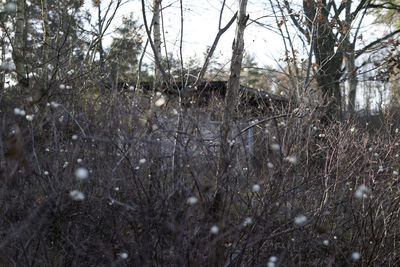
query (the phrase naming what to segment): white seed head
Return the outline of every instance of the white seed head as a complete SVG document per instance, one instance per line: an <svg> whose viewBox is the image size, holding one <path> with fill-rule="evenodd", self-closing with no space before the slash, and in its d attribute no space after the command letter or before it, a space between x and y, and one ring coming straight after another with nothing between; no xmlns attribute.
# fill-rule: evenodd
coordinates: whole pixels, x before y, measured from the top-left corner
<svg viewBox="0 0 400 267"><path fill-rule="evenodd" d="M34 117L34 115L32 114L28 115L26 115L26 119L29 121L32 121Z"/></svg>
<svg viewBox="0 0 400 267"><path fill-rule="evenodd" d="M357 189L355 193L355 197L359 199L366 198L371 192L371 191L366 185L362 184L357 188Z"/></svg>
<svg viewBox="0 0 400 267"><path fill-rule="evenodd" d="M276 256L272 256L269 258L269 262L271 262L276 263L278 259Z"/></svg>
<svg viewBox="0 0 400 267"><path fill-rule="evenodd" d="M124 252L122 253L120 253L119 256L123 259L127 259L128 257L128 253Z"/></svg>
<svg viewBox="0 0 400 267"><path fill-rule="evenodd" d="M246 217L243 223L244 228L245 227L251 224L252 224L253 221L251 217Z"/></svg>
<svg viewBox="0 0 400 267"><path fill-rule="evenodd" d="M193 197L189 197L187 200L187 204L192 205L196 205L194 204L198 203L198 199L196 197L192 196Z"/></svg>
<svg viewBox="0 0 400 267"><path fill-rule="evenodd" d="M70 191L69 195L71 198L72 199L75 201L81 201L85 199L85 197L83 193L78 190L72 190L74 191Z"/></svg>
<svg viewBox="0 0 400 267"><path fill-rule="evenodd" d="M284 159L287 161L292 164L296 164L297 162L297 158L294 156L288 156Z"/></svg>
<svg viewBox="0 0 400 267"><path fill-rule="evenodd" d="M210 228L210 233L213 234L218 234L219 230L219 227L215 225Z"/></svg>
<svg viewBox="0 0 400 267"><path fill-rule="evenodd" d="M75 173L76 179L81 180L87 179L89 175L89 173L87 169L82 167L75 169Z"/></svg>
<svg viewBox="0 0 400 267"><path fill-rule="evenodd" d="M55 109L56 108L60 106L61 105L53 101L51 103L50 101L50 106Z"/></svg>
<svg viewBox="0 0 400 267"><path fill-rule="evenodd" d="M297 225L302 225L307 221L307 217L304 215L299 215L295 217L294 222Z"/></svg>
<svg viewBox="0 0 400 267"><path fill-rule="evenodd" d="M280 145L275 143L273 144L271 144L271 149L274 151L279 151L280 149Z"/></svg>
<svg viewBox="0 0 400 267"><path fill-rule="evenodd" d="M160 107L164 105L166 101L163 97L161 97L155 101L155 106Z"/></svg>
<svg viewBox="0 0 400 267"><path fill-rule="evenodd" d="M252 187L252 192L256 192L255 193L260 191L260 185L256 184L255 183Z"/></svg>
<svg viewBox="0 0 400 267"><path fill-rule="evenodd" d="M354 261L358 261L361 257L360 253L358 252L353 252L351 256Z"/></svg>

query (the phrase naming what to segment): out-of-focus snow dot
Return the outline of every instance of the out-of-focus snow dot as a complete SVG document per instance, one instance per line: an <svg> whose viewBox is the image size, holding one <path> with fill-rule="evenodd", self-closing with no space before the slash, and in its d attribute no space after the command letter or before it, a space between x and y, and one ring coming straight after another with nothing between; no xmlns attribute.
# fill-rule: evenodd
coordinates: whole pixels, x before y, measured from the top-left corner
<svg viewBox="0 0 400 267"><path fill-rule="evenodd" d="M379 155L379 154L375 152L373 155L374 157L378 157Z"/></svg>
<svg viewBox="0 0 400 267"><path fill-rule="evenodd" d="M322 133L323 134L319 134L319 137L322 138L326 137L326 135Z"/></svg>
<svg viewBox="0 0 400 267"><path fill-rule="evenodd" d="M78 190L73 190L71 191L70 191L69 195L71 198L72 199L75 201L81 201L85 199L85 197L83 193Z"/></svg>
<svg viewBox="0 0 400 267"><path fill-rule="evenodd" d="M50 105L52 108L56 108L60 106L61 105L53 101L49 103L51 104Z"/></svg>
<svg viewBox="0 0 400 267"><path fill-rule="evenodd" d="M313 126L312 130L313 128L313 131L317 131L318 129L318 127L317 126Z"/></svg>
<svg viewBox="0 0 400 267"><path fill-rule="evenodd" d="M301 215L296 216L294 220L294 223L297 225L302 225L307 221L307 217L306 216L301 214Z"/></svg>
<svg viewBox="0 0 400 267"><path fill-rule="evenodd" d="M16 115L20 115L20 113L21 109L17 108L14 108L14 114Z"/></svg>
<svg viewBox="0 0 400 267"><path fill-rule="evenodd" d="M213 234L218 234L219 230L219 227L215 225L210 228L210 233Z"/></svg>
<svg viewBox="0 0 400 267"><path fill-rule="evenodd" d="M280 149L280 145L275 143L273 144L271 144L271 149L274 151L279 151Z"/></svg>
<svg viewBox="0 0 400 267"><path fill-rule="evenodd" d="M9 12L13 12L16 11L16 4L13 2L8 2L5 6L5 11Z"/></svg>
<svg viewBox="0 0 400 267"><path fill-rule="evenodd" d="M178 111L175 109L173 109L173 113L174 115L178 115Z"/></svg>
<svg viewBox="0 0 400 267"><path fill-rule="evenodd" d="M67 74L69 75L73 75L74 74L74 70L72 69L68 71Z"/></svg>
<svg viewBox="0 0 400 267"><path fill-rule="evenodd" d="M399 154L396 154L395 157L399 157Z"/></svg>
<svg viewBox="0 0 400 267"><path fill-rule="evenodd" d="M72 86L68 85L67 84L66 89L72 89Z"/></svg>
<svg viewBox="0 0 400 267"><path fill-rule="evenodd" d="M141 167L137 166L136 165L135 170L139 170L140 168Z"/></svg>
<svg viewBox="0 0 400 267"><path fill-rule="evenodd" d="M351 257L354 261L358 261L361 257L360 253L358 252L353 252L351 256Z"/></svg>
<svg viewBox="0 0 400 267"><path fill-rule="evenodd" d="M82 163L83 160L80 158L78 158L77 161L77 163Z"/></svg>
<svg viewBox="0 0 400 267"><path fill-rule="evenodd" d="M398 176L399 172L396 170L394 170L393 173L394 176Z"/></svg>
<svg viewBox="0 0 400 267"><path fill-rule="evenodd" d="M359 199L361 199L366 197L371 193L370 189L366 186L367 185L361 184L357 189L355 193L355 197Z"/></svg>
<svg viewBox="0 0 400 267"><path fill-rule="evenodd" d="M274 166L271 162L268 162L267 165L268 168L272 169Z"/></svg>
<svg viewBox="0 0 400 267"><path fill-rule="evenodd" d="M247 171L249 169L247 167L243 167L243 171Z"/></svg>
<svg viewBox="0 0 400 267"><path fill-rule="evenodd" d="M147 160L144 158L143 158L139 160L139 164L145 164Z"/></svg>
<svg viewBox="0 0 400 267"><path fill-rule="evenodd" d="M26 115L26 119L29 121L32 121L34 117L34 115L32 114L28 115Z"/></svg>
<svg viewBox="0 0 400 267"><path fill-rule="evenodd" d="M63 168L66 168L69 164L70 163L66 161L65 163L64 161Z"/></svg>
<svg viewBox="0 0 400 267"><path fill-rule="evenodd" d="M152 130L154 131L158 130L158 126L156 124L152 124Z"/></svg>
<svg viewBox="0 0 400 267"><path fill-rule="evenodd" d="M272 256L269 258L269 262L271 262L276 263L278 259L276 256Z"/></svg>
<svg viewBox="0 0 400 267"><path fill-rule="evenodd" d="M372 153L373 149L371 146L368 150L369 150L370 153L371 151Z"/></svg>
<svg viewBox="0 0 400 267"><path fill-rule="evenodd" d="M323 240L323 245L328 246L329 244L329 240Z"/></svg>
<svg viewBox="0 0 400 267"><path fill-rule="evenodd" d="M86 168L80 167L75 170L75 175L78 180L83 180L88 178L89 174L88 170Z"/></svg>
<svg viewBox="0 0 400 267"><path fill-rule="evenodd" d="M260 185L258 184L254 184L252 187L252 192L259 192L260 190Z"/></svg>
<svg viewBox="0 0 400 267"><path fill-rule="evenodd" d="M198 204L198 199L196 197L192 196L193 197L189 197L187 200L187 204L192 205L196 204L197 202Z"/></svg>
<svg viewBox="0 0 400 267"><path fill-rule="evenodd" d="M60 84L59 87L59 89L63 89L61 90L66 89L66 85L62 84Z"/></svg>
<svg viewBox="0 0 400 267"><path fill-rule="evenodd" d="M162 93L158 91L157 90L156 95L157 97L161 97L162 95Z"/></svg>
<svg viewBox="0 0 400 267"><path fill-rule="evenodd" d="M155 106L160 107L164 105L166 101L165 100L163 97L161 97L155 101Z"/></svg>
<svg viewBox="0 0 400 267"><path fill-rule="evenodd" d="M78 139L78 135L72 135L71 139L73 140L77 140Z"/></svg>
<svg viewBox="0 0 400 267"><path fill-rule="evenodd" d="M395 130L395 133L398 133L399 131L399 129L397 127Z"/></svg>
<svg viewBox="0 0 400 267"><path fill-rule="evenodd" d="M120 257L125 260L126 259L128 258L128 253L124 252L123 252L119 254Z"/></svg>
<svg viewBox="0 0 400 267"><path fill-rule="evenodd" d="M281 127L287 126L285 125L287 124L283 121L282 121L277 125Z"/></svg>
<svg viewBox="0 0 400 267"><path fill-rule="evenodd" d="M60 149L60 153L63 153L64 151L64 149Z"/></svg>
<svg viewBox="0 0 400 267"><path fill-rule="evenodd" d="M114 189L115 191L119 191L120 188L119 187L115 187Z"/></svg>
<svg viewBox="0 0 400 267"><path fill-rule="evenodd" d="M244 228L245 227L251 224L252 224L253 221L251 217L246 217L243 223Z"/></svg>
<svg viewBox="0 0 400 267"><path fill-rule="evenodd" d="M45 151L48 152L51 150L48 148L46 148Z"/></svg>
<svg viewBox="0 0 400 267"><path fill-rule="evenodd" d="M267 264L267 267L275 267L276 266L274 262L270 262L270 260Z"/></svg>
<svg viewBox="0 0 400 267"><path fill-rule="evenodd" d="M296 164L297 162L297 158L294 156L288 156L284 159L287 161L292 164Z"/></svg>
<svg viewBox="0 0 400 267"><path fill-rule="evenodd" d="M131 85L130 87L129 85L129 91L135 91L135 87Z"/></svg>
<svg viewBox="0 0 400 267"><path fill-rule="evenodd" d="M355 131L355 127L352 127L350 130L350 132L354 132Z"/></svg>
<svg viewBox="0 0 400 267"><path fill-rule="evenodd" d="M44 175L47 175L45 176L49 175L49 172L48 171L44 171Z"/></svg>

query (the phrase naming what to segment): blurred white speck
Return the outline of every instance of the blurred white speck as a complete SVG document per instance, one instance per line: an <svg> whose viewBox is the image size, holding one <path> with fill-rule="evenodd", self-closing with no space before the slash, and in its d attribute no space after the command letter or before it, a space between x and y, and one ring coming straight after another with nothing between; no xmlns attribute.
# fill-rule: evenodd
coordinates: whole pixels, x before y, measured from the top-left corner
<svg viewBox="0 0 400 267"><path fill-rule="evenodd" d="M62 90L66 88L67 87L63 84L60 84L59 87L59 89L63 89Z"/></svg>
<svg viewBox="0 0 400 267"><path fill-rule="evenodd" d="M73 190L72 192L71 190L69 194L72 199L76 201L81 201L85 199L85 197L83 193L78 190Z"/></svg>
<svg viewBox="0 0 400 267"><path fill-rule="evenodd" d="M260 185L256 184L255 183L252 187L252 192L259 192L260 190Z"/></svg>
<svg viewBox="0 0 400 267"><path fill-rule="evenodd" d="M198 199L196 197L192 196L193 197L189 197L187 200L187 202L189 205L193 205L197 203L198 203Z"/></svg>
<svg viewBox="0 0 400 267"><path fill-rule="evenodd" d="M215 225L211 227L210 230L211 234L218 234L219 230L219 227Z"/></svg>
<svg viewBox="0 0 400 267"><path fill-rule="evenodd" d="M165 100L162 96L160 99L159 97L159 99L155 101L155 106L160 107L164 105L166 101Z"/></svg>
<svg viewBox="0 0 400 267"><path fill-rule="evenodd" d="M274 151L279 151L280 149L280 145L275 143L271 145L271 149Z"/></svg>
<svg viewBox="0 0 400 267"><path fill-rule="evenodd" d="M64 162L63 168L66 168L69 164L69 162L65 161L67 162Z"/></svg>
<svg viewBox="0 0 400 267"><path fill-rule="evenodd" d="M139 164L145 164L147 160L144 158L143 158L139 160Z"/></svg>
<svg viewBox="0 0 400 267"><path fill-rule="evenodd" d="M365 185L363 184L361 184L357 189L355 193L355 197L359 199L366 198L369 193L371 193L370 189Z"/></svg>
<svg viewBox="0 0 400 267"><path fill-rule="evenodd" d="M287 161L292 164L296 164L297 162L297 158L294 156L288 156L284 159Z"/></svg>
<svg viewBox="0 0 400 267"><path fill-rule="evenodd" d="M243 223L244 228L245 227L251 224L252 224L253 221L251 217L246 217Z"/></svg>
<svg viewBox="0 0 400 267"><path fill-rule="evenodd" d="M77 161L77 163L82 163L83 160L80 158L78 158Z"/></svg>
<svg viewBox="0 0 400 267"><path fill-rule="evenodd" d="M26 115L26 119L29 121L32 121L34 117L34 115L32 114L30 115Z"/></svg>
<svg viewBox="0 0 400 267"><path fill-rule="evenodd" d="M80 167L75 170L75 175L78 180L83 180L88 178L89 174L88 170L86 168Z"/></svg>
<svg viewBox="0 0 400 267"><path fill-rule="evenodd" d="M272 169L274 166L271 162L268 162L267 165L268 168Z"/></svg>
<svg viewBox="0 0 400 267"><path fill-rule="evenodd" d="M45 176L49 175L49 172L48 171L44 171L44 175L47 175Z"/></svg>
<svg viewBox="0 0 400 267"><path fill-rule="evenodd" d="M119 256L123 259L127 259L128 257L128 253L124 252L122 253L120 253Z"/></svg>
<svg viewBox="0 0 400 267"><path fill-rule="evenodd" d="M72 135L71 139L73 140L77 140L78 139L78 135Z"/></svg>
<svg viewBox="0 0 400 267"><path fill-rule="evenodd" d="M323 240L323 245L328 246L329 244L329 240Z"/></svg>
<svg viewBox="0 0 400 267"><path fill-rule="evenodd" d="M399 172L396 170L394 170L393 173L394 176L398 176Z"/></svg>
<svg viewBox="0 0 400 267"><path fill-rule="evenodd" d="M294 221L296 225L302 225L307 221L307 217L304 215L299 215L295 217Z"/></svg>
<svg viewBox="0 0 400 267"><path fill-rule="evenodd" d="M354 261L358 261L359 260L361 256L359 252L353 252L351 256Z"/></svg>

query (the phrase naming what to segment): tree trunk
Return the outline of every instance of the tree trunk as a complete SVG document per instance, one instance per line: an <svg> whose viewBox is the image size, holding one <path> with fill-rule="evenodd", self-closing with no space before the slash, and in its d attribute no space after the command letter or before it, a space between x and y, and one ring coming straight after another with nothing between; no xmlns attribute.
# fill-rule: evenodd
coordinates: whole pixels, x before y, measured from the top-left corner
<svg viewBox="0 0 400 267"><path fill-rule="evenodd" d="M157 54L154 56L161 60L161 37L160 16L160 8L162 0L154 0L153 3L153 36L155 48L154 54L155 53ZM154 70L154 83L153 85L155 90L161 83L161 74L156 64L155 63Z"/></svg>
<svg viewBox="0 0 400 267"><path fill-rule="evenodd" d="M13 42L13 51L12 55L15 66L15 70L17 74L17 80L19 84L24 88L29 88L29 83L26 72L25 65L25 42L26 20L25 16L26 10L26 4L25 0L16 0L16 13L15 30L15 34Z"/></svg>
<svg viewBox="0 0 400 267"><path fill-rule="evenodd" d="M318 71L316 75L316 79L319 87L321 89L325 99L325 104L328 106L327 113L328 120L337 116L341 116L341 102L340 79L342 75L342 71L341 67L343 58L342 47L338 46L335 52L336 42L336 38L329 23L328 24L329 12L325 9L317 9L316 4L304 1L303 6L306 16L311 19L317 16L315 20L315 39L313 49L316 60ZM309 24L308 25L309 30L312 31L313 25Z"/></svg>
<svg viewBox="0 0 400 267"><path fill-rule="evenodd" d="M224 225L224 214L225 188L222 188L230 183L226 179L230 159L229 138L235 117L235 109L237 104L239 87L240 87L240 75L243 56L244 42L244 32L248 18L246 15L247 0L240 0L239 15L238 15L236 32L234 41L233 41L231 66L230 67L230 77L227 86L227 91L225 97L223 116L221 128L221 141L218 161L217 172L216 191L211 209L211 213L216 223L222 230ZM214 264L216 266L223 266L224 260L224 241L221 239L215 243L215 247L211 250L213 254L210 264Z"/></svg>
<svg viewBox="0 0 400 267"><path fill-rule="evenodd" d="M49 48L48 41L48 15L47 17L48 9L47 0L41 0L42 15L43 33L43 42L42 53L42 57L43 63L42 61L43 75L43 89L41 89L45 91L47 90L48 82L48 63L49 65L48 58L48 46Z"/></svg>

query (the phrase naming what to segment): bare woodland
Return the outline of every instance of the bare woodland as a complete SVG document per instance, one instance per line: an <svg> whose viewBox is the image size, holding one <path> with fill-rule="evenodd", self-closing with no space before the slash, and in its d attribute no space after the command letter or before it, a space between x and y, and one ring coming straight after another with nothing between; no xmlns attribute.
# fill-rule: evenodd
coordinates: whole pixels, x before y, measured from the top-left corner
<svg viewBox="0 0 400 267"><path fill-rule="evenodd" d="M202 1L133 0L129 1L17 0L0 2L0 219L0 266L400 266L400 121L400 79L400 1L366 0L279 0L257 1L238 0ZM194 34L187 21L192 11L190 3L218 6L218 23L212 31L213 40L198 58L185 56L187 34ZM282 53L271 59L271 63L259 62L249 51L246 35L253 28L275 38L265 43L266 51L275 42L281 42ZM230 31L234 32L228 64L219 57L221 41ZM177 21L173 29L167 27L171 9ZM262 9L262 16L251 15L256 8ZM119 15L129 7L131 14ZM173 41L170 32L178 33Z"/></svg>

